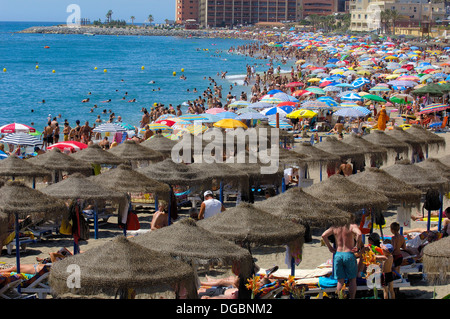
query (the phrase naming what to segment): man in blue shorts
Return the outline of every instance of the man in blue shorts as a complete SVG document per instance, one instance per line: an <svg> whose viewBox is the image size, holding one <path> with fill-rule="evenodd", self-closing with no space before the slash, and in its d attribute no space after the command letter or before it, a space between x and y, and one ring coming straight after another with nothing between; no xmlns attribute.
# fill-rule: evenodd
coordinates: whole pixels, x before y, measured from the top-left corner
<svg viewBox="0 0 450 319"><path fill-rule="evenodd" d="M336 226L328 228L322 235L322 239L327 246L330 252L334 254L333 262L334 270L334 276L338 281L337 288L337 292L340 292L347 278L349 289L349 295L350 299L354 299L356 294L357 261L354 254L359 251L360 247L362 247L361 234L359 227L356 224L352 223L347 225L336 227ZM329 236L334 236L335 240L335 249L330 243Z"/></svg>

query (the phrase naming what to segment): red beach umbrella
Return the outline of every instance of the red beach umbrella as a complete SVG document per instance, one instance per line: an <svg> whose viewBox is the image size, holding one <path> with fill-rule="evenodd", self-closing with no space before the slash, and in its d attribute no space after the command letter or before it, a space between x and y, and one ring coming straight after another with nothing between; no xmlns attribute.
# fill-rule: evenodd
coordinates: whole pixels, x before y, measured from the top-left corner
<svg viewBox="0 0 450 319"><path fill-rule="evenodd" d="M24 124L16 123L13 123L5 125L1 127L0 128L0 132L3 133L11 133L22 132L26 133L35 132L36 130L32 127Z"/></svg>

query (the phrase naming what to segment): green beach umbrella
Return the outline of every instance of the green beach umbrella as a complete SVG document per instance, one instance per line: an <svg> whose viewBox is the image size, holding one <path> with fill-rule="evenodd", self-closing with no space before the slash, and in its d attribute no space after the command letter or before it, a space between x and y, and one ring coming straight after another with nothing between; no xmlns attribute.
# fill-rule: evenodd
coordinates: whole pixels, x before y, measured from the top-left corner
<svg viewBox="0 0 450 319"><path fill-rule="evenodd" d="M311 93L318 94L323 94L323 95L327 93L322 89L317 87L310 87L305 89L307 90L305 91L313 92Z"/></svg>
<svg viewBox="0 0 450 319"><path fill-rule="evenodd" d="M379 96L371 94L369 94L362 96L363 99L367 99L369 100L382 102L386 102L386 100L385 100Z"/></svg>

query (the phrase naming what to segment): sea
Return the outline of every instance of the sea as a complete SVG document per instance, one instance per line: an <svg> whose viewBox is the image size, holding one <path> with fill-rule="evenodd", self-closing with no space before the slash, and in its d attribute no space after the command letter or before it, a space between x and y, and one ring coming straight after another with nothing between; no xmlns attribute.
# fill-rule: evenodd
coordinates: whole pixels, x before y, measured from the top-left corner
<svg viewBox="0 0 450 319"><path fill-rule="evenodd" d="M146 36L70 35L58 34L26 34L17 32L33 26L48 26L60 24L59 22L0 22L0 126L15 122L33 126L36 130L41 131L46 125L49 118L57 117L60 123L67 119L71 127L75 126L75 121L94 123L99 114L104 122L109 119L110 109L116 117L120 115L125 123L138 126L142 115L142 108L150 109L155 103L177 106L196 98L209 87L213 89L210 81L210 77L223 87L223 99L227 95L232 84L232 94L239 98L242 91L249 92L250 86L242 86L247 65L253 65L259 73L268 69L265 61L230 52L230 48L248 43L251 41L228 38L193 38ZM227 77L222 80L220 72L227 72ZM182 74L187 79L179 79ZM89 97L89 102L81 102ZM136 102L128 102L135 98Z"/></svg>

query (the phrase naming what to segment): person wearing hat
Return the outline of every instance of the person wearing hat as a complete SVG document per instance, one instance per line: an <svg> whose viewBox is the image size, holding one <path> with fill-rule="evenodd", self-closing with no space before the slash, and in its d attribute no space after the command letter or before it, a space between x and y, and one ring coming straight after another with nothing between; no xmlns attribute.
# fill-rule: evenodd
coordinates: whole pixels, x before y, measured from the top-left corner
<svg viewBox="0 0 450 319"><path fill-rule="evenodd" d="M209 190L204 193L204 200L201 205L198 217L199 220L211 217L221 212L225 211L225 208L221 202L213 197L213 192Z"/></svg>

